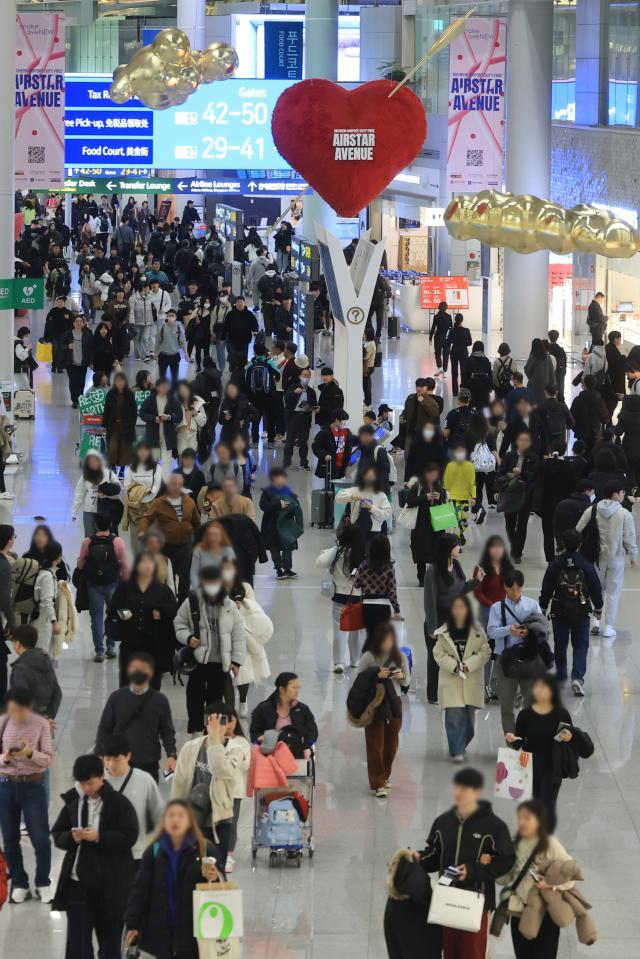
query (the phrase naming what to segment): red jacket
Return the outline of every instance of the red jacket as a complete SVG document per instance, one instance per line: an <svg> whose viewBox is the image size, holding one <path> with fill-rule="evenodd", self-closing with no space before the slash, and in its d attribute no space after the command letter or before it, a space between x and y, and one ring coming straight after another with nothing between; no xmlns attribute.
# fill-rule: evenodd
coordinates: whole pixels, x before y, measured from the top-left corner
<svg viewBox="0 0 640 959"><path fill-rule="evenodd" d="M483 581L474 590L474 596L482 606L489 608L495 603L503 600L507 596L501 575L492 571L490 574L486 575Z"/></svg>
<svg viewBox="0 0 640 959"><path fill-rule="evenodd" d="M251 757L247 780L247 796L251 797L257 789L280 787L288 787L287 777L297 771L297 762L287 745L283 742L278 742L273 753L265 755L260 752L260 746L255 744L252 748Z"/></svg>

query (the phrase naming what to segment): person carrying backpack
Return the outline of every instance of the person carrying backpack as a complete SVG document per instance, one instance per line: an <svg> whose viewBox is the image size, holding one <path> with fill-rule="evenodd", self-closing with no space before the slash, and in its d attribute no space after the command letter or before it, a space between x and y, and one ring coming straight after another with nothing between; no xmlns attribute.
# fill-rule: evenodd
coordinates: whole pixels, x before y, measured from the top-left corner
<svg viewBox="0 0 640 959"><path fill-rule="evenodd" d="M510 348L507 343L501 343L498 348L498 357L494 360L492 368L494 392L496 398L504 399L512 388L512 376L514 372L518 372L517 364L515 360L511 355Z"/></svg>
<svg viewBox="0 0 640 959"><path fill-rule="evenodd" d="M92 636L95 651L94 662L99 663L103 662L105 657L104 632L105 610L111 599L118 583L129 576L129 565L124 541L111 533L111 523L108 517L101 514L96 514L96 534L83 540L77 562L77 568L83 572L87 586ZM116 658L113 640L107 640L106 658Z"/></svg>
<svg viewBox="0 0 640 959"><path fill-rule="evenodd" d="M246 392L250 401L258 411L259 415L253 419L251 426L253 443L257 446L260 435L260 421L262 420L267 433L269 447L274 447L276 431L275 402L276 385L280 379L281 374L274 360L269 357L263 334L258 334L254 344L254 355L245 368L245 376Z"/></svg>
<svg viewBox="0 0 640 959"><path fill-rule="evenodd" d="M579 552L583 535L575 529L567 529L562 536L564 551L550 563L544 575L539 602L544 614L548 609L553 624L556 672L557 680L564 684L567 680L567 648L570 640L573 650L573 659L571 675L572 690L576 696L584 697L584 683L587 667L590 614L594 610L596 618L600 617L603 604L602 588L595 566Z"/></svg>

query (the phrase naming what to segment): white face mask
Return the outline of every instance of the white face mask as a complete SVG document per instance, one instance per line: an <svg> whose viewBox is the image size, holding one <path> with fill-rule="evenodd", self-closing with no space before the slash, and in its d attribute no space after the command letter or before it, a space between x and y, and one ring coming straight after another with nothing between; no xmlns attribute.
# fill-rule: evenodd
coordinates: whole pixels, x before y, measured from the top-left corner
<svg viewBox="0 0 640 959"><path fill-rule="evenodd" d="M466 460L466 453L461 450L454 453L454 459L458 462L462 462Z"/></svg>
<svg viewBox="0 0 640 959"><path fill-rule="evenodd" d="M309 377L305 377L301 378L301 384L303 387L307 387L309 385L310 379Z"/></svg>
<svg viewBox="0 0 640 959"><path fill-rule="evenodd" d="M593 503L595 501L596 497L595 493L589 495L590 502L592 502Z"/></svg>
<svg viewBox="0 0 640 959"><path fill-rule="evenodd" d="M435 435L435 430L431 428L425 428L422 432L423 437L425 441L429 441L433 439Z"/></svg>
<svg viewBox="0 0 640 959"><path fill-rule="evenodd" d="M235 578L235 571L231 569L225 569L222 573L222 578L225 583L232 583Z"/></svg>
<svg viewBox="0 0 640 959"><path fill-rule="evenodd" d="M214 599L219 595L221 588L221 584L208 583L203 585L203 590L207 597Z"/></svg>

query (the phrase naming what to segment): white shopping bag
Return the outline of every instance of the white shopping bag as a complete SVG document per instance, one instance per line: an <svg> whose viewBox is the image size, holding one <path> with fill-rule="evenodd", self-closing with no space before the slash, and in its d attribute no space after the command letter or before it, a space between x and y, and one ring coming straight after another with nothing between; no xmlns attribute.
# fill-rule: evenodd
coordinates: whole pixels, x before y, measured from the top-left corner
<svg viewBox="0 0 640 959"><path fill-rule="evenodd" d="M501 798L519 802L532 799L533 781L533 761L531 753L503 747L499 749L496 769L495 796Z"/></svg>
<svg viewBox="0 0 640 959"><path fill-rule="evenodd" d="M238 938L243 937L243 907L242 892L237 889L229 889L216 883L206 887L201 883L193 893L193 925L195 938L199 940L212 940Z"/></svg>
<svg viewBox="0 0 640 959"><path fill-rule="evenodd" d="M463 889L453 886L436 883L433 887L427 923L477 934L481 927L485 900L484 895L476 891Z"/></svg>

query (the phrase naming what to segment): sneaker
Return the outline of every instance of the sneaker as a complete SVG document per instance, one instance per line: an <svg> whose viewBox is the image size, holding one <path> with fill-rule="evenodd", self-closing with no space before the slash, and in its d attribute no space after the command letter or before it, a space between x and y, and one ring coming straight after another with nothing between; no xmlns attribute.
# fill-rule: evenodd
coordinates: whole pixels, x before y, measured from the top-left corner
<svg viewBox="0 0 640 959"><path fill-rule="evenodd" d="M484 523L486 516L486 510L481 506L478 510L476 514L475 520L477 525L481 525Z"/></svg>
<svg viewBox="0 0 640 959"><path fill-rule="evenodd" d="M512 560L514 564L520 565L522 562L522 556L520 555L512 555Z"/></svg>
<svg viewBox="0 0 640 959"><path fill-rule="evenodd" d="M28 888L17 888L13 887L11 891L10 902L16 904L22 903L32 898L32 894Z"/></svg>
<svg viewBox="0 0 640 959"><path fill-rule="evenodd" d="M380 799L387 798L388 793L386 787L381 787L373 791L375 797Z"/></svg>
<svg viewBox="0 0 640 959"><path fill-rule="evenodd" d="M53 900L53 888L50 884L49 886L40 887L36 887L36 896L42 903L46 904L50 904Z"/></svg>
<svg viewBox="0 0 640 959"><path fill-rule="evenodd" d="M240 718L246 718L249 712L247 702L243 702L239 704L238 710L238 714Z"/></svg>
<svg viewBox="0 0 640 959"><path fill-rule="evenodd" d="M385 785L385 788L388 790L392 789L392 784L390 780L388 780Z"/></svg>
<svg viewBox="0 0 640 959"><path fill-rule="evenodd" d="M232 856L228 854L225 865L225 874L229 874L234 871L235 861Z"/></svg>
<svg viewBox="0 0 640 959"><path fill-rule="evenodd" d="M116 651L112 648L107 648L106 653L106 658L109 659L114 659L118 657L118 655Z"/></svg>
<svg viewBox="0 0 640 959"><path fill-rule="evenodd" d="M344 673L345 668L343 663L335 663L333 668L333 672L336 674L340 674Z"/></svg>
<svg viewBox="0 0 640 959"><path fill-rule="evenodd" d="M0 493L0 500L14 500L15 498L14 494L11 493L7 491Z"/></svg>
<svg viewBox="0 0 640 959"><path fill-rule="evenodd" d="M614 627L607 625L601 633L602 636L606 638L613 638L618 634Z"/></svg>
<svg viewBox="0 0 640 959"><path fill-rule="evenodd" d="M310 471L311 468L309 464L305 463L306 464L301 464L300 467L299 467L301 471Z"/></svg>
<svg viewBox="0 0 640 959"><path fill-rule="evenodd" d="M284 576L288 579L296 579L298 576L297 572L296 572L292 570L287 570Z"/></svg>
<svg viewBox="0 0 640 959"><path fill-rule="evenodd" d="M572 681L571 686L573 692L575 697L585 697L584 685L584 681L576 679Z"/></svg>
<svg viewBox="0 0 640 959"><path fill-rule="evenodd" d="M591 629L591 633L594 635L599 635L600 631L600 621L595 619L594 618Z"/></svg>
<svg viewBox="0 0 640 959"><path fill-rule="evenodd" d="M437 371L435 375L438 376L444 375L444 371L442 367L438 367Z"/></svg>
<svg viewBox="0 0 640 959"><path fill-rule="evenodd" d="M459 754L455 755L449 757L453 763L463 763L465 759L465 758L464 754Z"/></svg>
<svg viewBox="0 0 640 959"><path fill-rule="evenodd" d="M101 653L97 652L94 657L93 662L96 663L102 663L104 660L104 655Z"/></svg>

